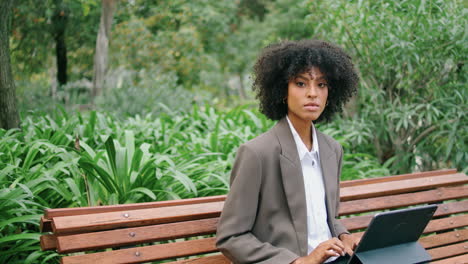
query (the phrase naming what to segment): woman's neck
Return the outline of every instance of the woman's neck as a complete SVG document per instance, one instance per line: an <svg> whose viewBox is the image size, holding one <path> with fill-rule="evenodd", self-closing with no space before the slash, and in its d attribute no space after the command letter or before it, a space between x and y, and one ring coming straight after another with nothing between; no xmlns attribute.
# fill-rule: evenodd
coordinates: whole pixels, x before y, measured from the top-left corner
<svg viewBox="0 0 468 264"><path fill-rule="evenodd" d="M313 142L312 143L311 128L311 121L305 120L299 118L293 114L288 113L288 118L303 142L309 151L311 151Z"/></svg>

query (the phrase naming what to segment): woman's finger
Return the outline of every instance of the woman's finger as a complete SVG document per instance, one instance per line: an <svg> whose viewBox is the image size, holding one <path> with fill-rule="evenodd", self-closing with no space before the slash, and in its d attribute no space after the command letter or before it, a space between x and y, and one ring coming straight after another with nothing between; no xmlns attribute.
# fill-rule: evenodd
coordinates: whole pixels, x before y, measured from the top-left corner
<svg viewBox="0 0 468 264"><path fill-rule="evenodd" d="M331 245L329 249L329 250L333 250L335 252L340 255L344 255L345 251L345 250L341 248L336 245Z"/></svg>
<svg viewBox="0 0 468 264"><path fill-rule="evenodd" d="M337 257L341 256L340 255L339 253L331 249L330 250L326 250L325 253L325 255L327 258L336 256Z"/></svg>
<svg viewBox="0 0 468 264"><path fill-rule="evenodd" d="M335 241L336 245L337 245L342 248L344 249L344 247L345 247L343 242L339 239L335 237L333 240Z"/></svg>

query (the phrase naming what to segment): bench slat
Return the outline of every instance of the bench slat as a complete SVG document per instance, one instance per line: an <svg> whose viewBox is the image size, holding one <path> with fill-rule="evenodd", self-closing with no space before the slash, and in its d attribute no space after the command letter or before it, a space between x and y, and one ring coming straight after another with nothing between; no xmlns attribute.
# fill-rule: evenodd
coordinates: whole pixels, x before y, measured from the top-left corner
<svg viewBox="0 0 468 264"><path fill-rule="evenodd" d="M366 185L365 187L359 186L346 187L341 189L341 200L346 201L387 195L398 194L408 192L413 192L441 187L464 184L468 183L468 177L464 174L459 173L453 174L412 179L371 184Z"/></svg>
<svg viewBox="0 0 468 264"><path fill-rule="evenodd" d="M424 231L425 234L435 232L447 230L468 226L468 214L463 214L465 215L459 215L446 218L431 220L426 227Z"/></svg>
<svg viewBox="0 0 468 264"><path fill-rule="evenodd" d="M125 249L88 254L84 255L68 256L62 258L62 264L86 264L91 263L108 264L131 263L138 263L190 256L195 255L217 252L215 244L215 238L205 238L201 239L193 240L171 243Z"/></svg>
<svg viewBox="0 0 468 264"><path fill-rule="evenodd" d="M98 232L60 236L57 237L57 251L60 253L66 253L82 251L94 249L118 247L172 239L202 235L215 234L219 218L205 219L180 223L173 223L141 227L120 229Z"/></svg>
<svg viewBox="0 0 468 264"><path fill-rule="evenodd" d="M40 224L40 232L52 232L52 218L54 217L69 216L91 214L97 213L116 212L126 210L133 210L155 208L165 207L172 206L194 204L200 204L204 203L213 202L224 201L227 195L219 195L217 196L201 197L197 198L163 201L152 202L133 204L126 204L88 207L68 208L48 209L44 210L44 216L41 217Z"/></svg>
<svg viewBox="0 0 468 264"><path fill-rule="evenodd" d="M54 217L68 216L90 214L112 212L130 210L146 209L173 206L195 204L224 201L227 195L217 195L219 196L214 196L194 198L186 199L163 201L152 202L132 204L121 204L117 205L97 206L85 207L69 208L47 209L44 211L45 219L50 219Z"/></svg>
<svg viewBox="0 0 468 264"><path fill-rule="evenodd" d="M52 231L51 224L51 219L46 219L45 216L41 216L39 230L40 228L40 232L50 232Z"/></svg>
<svg viewBox="0 0 468 264"><path fill-rule="evenodd" d="M431 256L433 260L437 260L445 258L459 255L464 254L468 254L468 242L461 242L463 243L459 243L447 246L435 248L427 250L428 252Z"/></svg>
<svg viewBox="0 0 468 264"><path fill-rule="evenodd" d="M468 212L468 200L463 200L465 201L454 202L442 204L439 204L437 209L435 213L434 212L434 217L444 216L459 213ZM369 215L364 215L345 218L340 219L341 223L343 223L348 230L352 231L360 229L365 228L370 224L370 222L375 214L367 214Z"/></svg>
<svg viewBox="0 0 468 264"><path fill-rule="evenodd" d="M433 190L423 191L416 193L409 193L378 197L349 201L342 201L340 204L340 208L339 215L345 215L380 210L389 209L425 203L433 203L451 199L468 198L468 185L466 186L448 187L444 187Z"/></svg>
<svg viewBox="0 0 468 264"><path fill-rule="evenodd" d="M435 235L430 235L423 237L418 240L425 249L429 249L447 245L452 244L459 242L465 242L468 238L468 229L461 230L457 230ZM361 239L365 232L350 233L359 240Z"/></svg>
<svg viewBox="0 0 468 264"><path fill-rule="evenodd" d="M40 232L52 232L52 221L51 219L41 218L40 223Z"/></svg>
<svg viewBox="0 0 468 264"><path fill-rule="evenodd" d="M132 227L173 222L184 221L208 218L219 217L224 202L210 202L212 203L183 205L176 206L169 208L165 207L148 209L143 209L127 211L104 213L86 215L57 217L53 218L53 231L57 234L61 234L77 232L83 232L103 230L124 227Z"/></svg>
<svg viewBox="0 0 468 264"><path fill-rule="evenodd" d="M462 255L445 259L436 261L431 261L431 264L464 264L468 263L468 254L463 254L465 255Z"/></svg>
<svg viewBox="0 0 468 264"><path fill-rule="evenodd" d="M451 244L468 240L468 229L464 229L462 230L458 230L440 234L427 236L420 239L419 240L419 241L423 247L427 249L441 246Z"/></svg>
<svg viewBox="0 0 468 264"><path fill-rule="evenodd" d="M378 183L383 182L393 181L397 181L406 179L410 179L426 177L444 175L457 173L457 169L442 169L444 170L429 171L423 172L419 172L407 174L396 175L380 177L353 180L343 181L340 183L340 187L362 186L362 185Z"/></svg>
<svg viewBox="0 0 468 264"><path fill-rule="evenodd" d="M194 258L185 260L183 260L172 262L164 263L167 264L227 264L231 263L225 256L221 255L214 255L216 256L211 256L198 258Z"/></svg>
<svg viewBox="0 0 468 264"><path fill-rule="evenodd" d="M57 248L57 245L56 236L51 234L47 234L45 235L41 235L40 238L40 246L43 251L48 250L53 250Z"/></svg>
<svg viewBox="0 0 468 264"><path fill-rule="evenodd" d="M465 215L459 215L446 218L431 220L423 232L423 234L427 234L435 232L450 230L452 229L465 227L468 226L468 214L463 214ZM354 235L359 238L364 234L364 231L360 232L351 233Z"/></svg>

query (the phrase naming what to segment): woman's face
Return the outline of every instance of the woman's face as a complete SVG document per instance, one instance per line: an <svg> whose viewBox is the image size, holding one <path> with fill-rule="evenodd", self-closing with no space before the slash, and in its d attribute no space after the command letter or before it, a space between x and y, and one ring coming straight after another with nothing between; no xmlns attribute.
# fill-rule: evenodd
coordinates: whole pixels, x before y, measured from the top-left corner
<svg viewBox="0 0 468 264"><path fill-rule="evenodd" d="M328 95L329 86L324 74L320 70L318 67L313 67L306 72L302 73L291 79L288 83L287 106L288 104L288 116L291 121L308 122L317 120L325 108Z"/></svg>

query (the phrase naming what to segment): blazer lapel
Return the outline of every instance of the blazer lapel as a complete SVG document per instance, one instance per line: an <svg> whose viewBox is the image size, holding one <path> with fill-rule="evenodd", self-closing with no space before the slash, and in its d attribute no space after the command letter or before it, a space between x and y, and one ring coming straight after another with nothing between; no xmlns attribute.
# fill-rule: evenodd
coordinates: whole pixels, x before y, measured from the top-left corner
<svg viewBox="0 0 468 264"><path fill-rule="evenodd" d="M320 160L325 191L326 197L326 201L327 213L330 224L330 218L334 218L336 213L335 203L336 204L335 198L337 193L338 184L337 173L337 166L338 162L337 159L336 154L326 140L324 136L321 132L317 131L317 139L319 146ZM334 229L334 226L329 224L329 226L333 236L337 235Z"/></svg>
<svg viewBox="0 0 468 264"><path fill-rule="evenodd" d="M301 166L295 143L287 121L284 117L278 123L275 127L275 132L280 143L282 152L280 155L280 165L283 184L287 199L287 201L295 229L301 255L307 255L307 217L306 200L304 187L304 183Z"/></svg>

